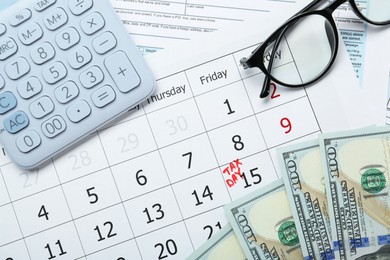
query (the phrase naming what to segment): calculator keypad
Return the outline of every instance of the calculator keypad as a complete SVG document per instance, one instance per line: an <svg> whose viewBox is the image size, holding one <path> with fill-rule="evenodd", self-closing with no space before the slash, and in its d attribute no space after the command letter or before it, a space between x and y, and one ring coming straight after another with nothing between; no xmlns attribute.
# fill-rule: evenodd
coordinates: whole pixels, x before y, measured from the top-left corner
<svg viewBox="0 0 390 260"><path fill-rule="evenodd" d="M38 94L42 91L42 84L38 78L36 77L31 77L26 80L23 81L18 84L17 90L20 96L24 99L28 99Z"/></svg>
<svg viewBox="0 0 390 260"><path fill-rule="evenodd" d="M79 0L70 0L69 3L69 8L71 12L75 15L80 15L82 14L91 8L93 4L93 1L91 0L83 0L81 4Z"/></svg>
<svg viewBox="0 0 390 260"><path fill-rule="evenodd" d="M5 71L8 77L13 80L16 80L27 74L30 70L30 65L28 61L25 58L21 57L16 58L18 59L13 60L6 65L5 67Z"/></svg>
<svg viewBox="0 0 390 260"><path fill-rule="evenodd" d="M15 26L14 27L19 25L31 18L32 13L31 12L29 9L22 9L13 15L9 18L9 22L11 26Z"/></svg>
<svg viewBox="0 0 390 260"><path fill-rule="evenodd" d="M80 41L80 35L77 30L73 27L70 27L57 34L55 39L57 44L60 49L65 50L66 50L72 47Z"/></svg>
<svg viewBox="0 0 390 260"><path fill-rule="evenodd" d="M43 31L41 27L38 23L34 22L27 24L27 26L26 26L20 30L19 29L18 37L19 35L19 40L25 45L30 45L40 39L43 35Z"/></svg>
<svg viewBox="0 0 390 260"><path fill-rule="evenodd" d="M119 51L108 57L105 61L105 65L109 73L113 79L120 91L124 93L128 92L140 84L140 79L133 67L130 61L124 52Z"/></svg>
<svg viewBox="0 0 390 260"><path fill-rule="evenodd" d="M18 46L15 41L11 38L7 37L7 38L0 39L0 61L4 61L5 60L16 53L18 49Z"/></svg>
<svg viewBox="0 0 390 260"><path fill-rule="evenodd" d="M37 1L34 5L36 11L40 12L44 10L49 7L55 3L56 3L56 0L46 0L42 1Z"/></svg>
<svg viewBox="0 0 390 260"><path fill-rule="evenodd" d="M68 19L68 15L67 14L64 10L63 8L57 8L53 10L46 14L43 20L44 24L45 24L46 28L52 31L56 30L67 23Z"/></svg>
<svg viewBox="0 0 390 260"><path fill-rule="evenodd" d="M12 16L0 21L0 111L2 125L0 129L0 139L11 158L21 167L33 168L84 136L92 132L119 115L124 113L150 95L154 88L154 80L137 49L132 43L127 32L107 0L70 0L66 1L47 0L37 1L32 4L11 12Z"/></svg>
<svg viewBox="0 0 390 260"><path fill-rule="evenodd" d="M4 24L0 23L0 36L3 35L6 31L6 26Z"/></svg>
<svg viewBox="0 0 390 260"><path fill-rule="evenodd" d="M94 34L95 33L104 27L105 23L105 21L103 17L100 13L96 12L93 13L83 19L80 24L82 29L85 34L90 35Z"/></svg>

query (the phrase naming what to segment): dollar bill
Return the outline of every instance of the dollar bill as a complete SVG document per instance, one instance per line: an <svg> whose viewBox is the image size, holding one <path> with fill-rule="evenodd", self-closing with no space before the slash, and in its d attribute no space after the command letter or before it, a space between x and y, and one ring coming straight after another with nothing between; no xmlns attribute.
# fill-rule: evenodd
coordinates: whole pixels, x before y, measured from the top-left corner
<svg viewBox="0 0 390 260"><path fill-rule="evenodd" d="M323 168L321 164L320 147L317 139L315 140L280 148L277 150L281 173L286 189L291 210L295 221L302 252L304 259L332 259L339 258L334 254L331 236L331 229L328 211L327 198L325 192L324 177Z"/></svg>
<svg viewBox="0 0 390 260"><path fill-rule="evenodd" d="M342 259L378 259L384 255L386 259L390 259L390 190L389 186L390 156L390 127L375 128L329 134L325 134L320 137L320 147L325 175L324 176L330 215L334 250L338 252Z"/></svg>
<svg viewBox="0 0 390 260"><path fill-rule="evenodd" d="M295 259L304 259L301 251L293 217L290 209L284 184L282 179L280 179L225 206L225 211L241 246L245 254L248 259L282 259L286 260Z"/></svg>
<svg viewBox="0 0 390 260"><path fill-rule="evenodd" d="M245 254L244 254L230 224L227 224L200 247L191 254L186 260L222 260L220 259L229 260L246 260Z"/></svg>

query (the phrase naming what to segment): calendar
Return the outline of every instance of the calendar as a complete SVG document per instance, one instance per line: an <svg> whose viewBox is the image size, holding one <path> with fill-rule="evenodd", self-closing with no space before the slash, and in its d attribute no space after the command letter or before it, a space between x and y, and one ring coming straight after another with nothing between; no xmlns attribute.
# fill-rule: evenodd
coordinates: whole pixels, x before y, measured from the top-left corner
<svg viewBox="0 0 390 260"><path fill-rule="evenodd" d="M161 59L158 55L148 58L150 64L161 64L161 69L156 69L157 91L143 103L132 109L125 118L90 136L88 140L37 170L29 172L17 168L1 149L0 166L0 260L33 259L113 259L117 260L140 259L184 259L228 222L222 209L224 205L279 178L275 149L285 144L315 138L319 132L350 127L353 115L360 117L359 107L351 103L355 79L346 54L341 50L331 73L314 86L292 90L272 84L270 97L263 100L258 97L264 76L258 69L244 70L239 64L239 60L250 53L261 39L258 34L252 40L240 41L240 45L228 45L190 59L179 57L173 67L163 63L172 59ZM352 106L352 114L346 110Z"/></svg>

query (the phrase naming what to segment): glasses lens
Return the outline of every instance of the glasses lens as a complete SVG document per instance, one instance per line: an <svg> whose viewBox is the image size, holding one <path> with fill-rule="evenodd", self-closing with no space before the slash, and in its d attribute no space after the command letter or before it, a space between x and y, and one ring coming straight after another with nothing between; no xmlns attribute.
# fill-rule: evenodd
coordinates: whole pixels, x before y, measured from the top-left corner
<svg viewBox="0 0 390 260"><path fill-rule="evenodd" d="M329 21L321 15L314 14L294 20L284 28L283 35L269 44L265 51L264 58L264 64L270 74L276 79L283 83L290 85L301 85L312 81L318 78L330 64L336 47L336 37L335 32Z"/></svg>
<svg viewBox="0 0 390 260"><path fill-rule="evenodd" d="M355 3L359 10L361 14L369 20L370 20L377 23L386 23L390 22L390 1L388 0L367 0L357 1L355 0Z"/></svg>

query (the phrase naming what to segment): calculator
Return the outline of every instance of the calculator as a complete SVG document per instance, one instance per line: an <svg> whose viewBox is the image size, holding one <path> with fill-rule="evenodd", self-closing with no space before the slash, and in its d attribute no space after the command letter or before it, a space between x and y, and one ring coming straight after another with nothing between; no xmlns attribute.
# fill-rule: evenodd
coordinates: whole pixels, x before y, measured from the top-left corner
<svg viewBox="0 0 390 260"><path fill-rule="evenodd" d="M13 4L0 14L0 140L8 156L21 168L30 169L38 167L51 158L125 113L148 97L154 90L155 80L138 49L132 41L129 34L115 12L108 0L13 0Z"/></svg>

